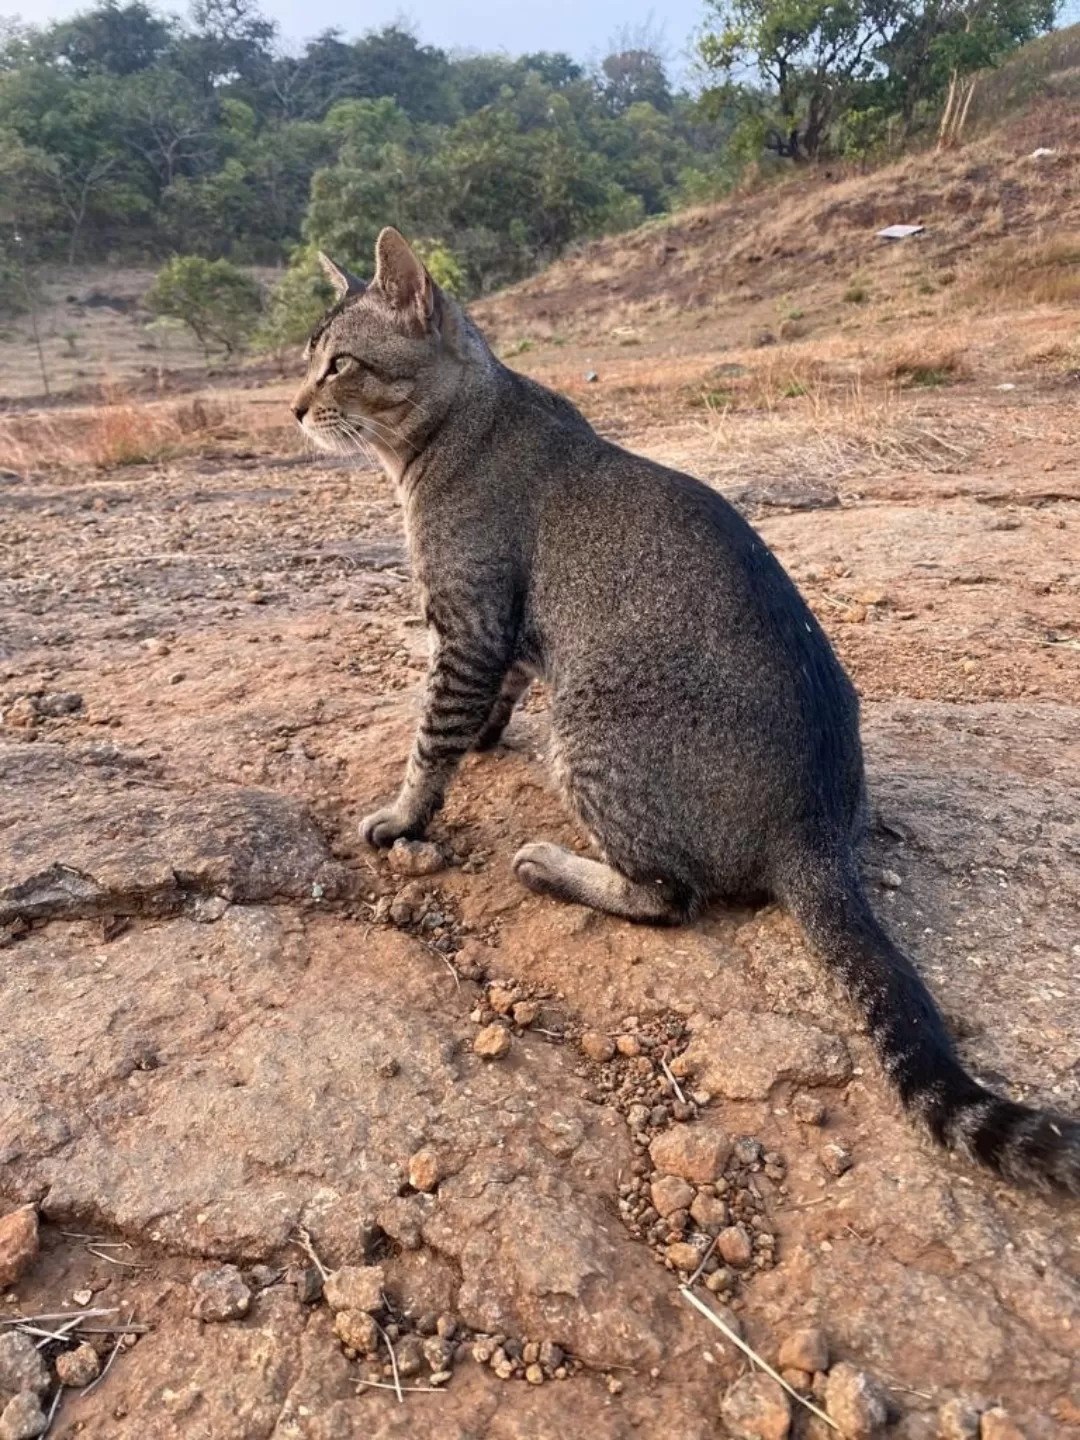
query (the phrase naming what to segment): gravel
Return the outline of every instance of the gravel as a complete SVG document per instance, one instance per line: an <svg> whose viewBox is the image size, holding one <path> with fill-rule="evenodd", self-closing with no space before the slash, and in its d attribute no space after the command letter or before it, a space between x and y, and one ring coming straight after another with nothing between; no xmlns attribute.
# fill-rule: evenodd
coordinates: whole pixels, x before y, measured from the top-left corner
<svg viewBox="0 0 1080 1440"><path fill-rule="evenodd" d="M61 1384L70 1388L82 1388L97 1378L101 1370L99 1355L89 1343L82 1343L76 1349L58 1355L55 1362L57 1376Z"/></svg>
<svg viewBox="0 0 1080 1440"><path fill-rule="evenodd" d="M441 1177L438 1159L434 1151L425 1148L418 1151L411 1156L408 1163L408 1173L409 1183L415 1190L425 1193L429 1193L435 1190Z"/></svg>
<svg viewBox="0 0 1080 1440"><path fill-rule="evenodd" d="M9 1401L0 1415L0 1440L33 1440L44 1432L47 1422L38 1396L30 1390L18 1393Z"/></svg>
<svg viewBox="0 0 1080 1440"><path fill-rule="evenodd" d="M888 1396L882 1385L872 1376L846 1362L839 1362L829 1373L825 1393L826 1411L850 1440L869 1440L885 1426L888 1420Z"/></svg>
<svg viewBox="0 0 1080 1440"><path fill-rule="evenodd" d="M328 1274L324 1283L325 1298L333 1311L375 1312L382 1308L385 1285L385 1273L382 1267L346 1265Z"/></svg>
<svg viewBox="0 0 1080 1440"><path fill-rule="evenodd" d="M49 1387L50 1379L48 1370L31 1337L21 1333L9 1331L0 1335L0 1395L6 1394L10 1396L23 1391L30 1391L42 1395Z"/></svg>
<svg viewBox="0 0 1080 1440"><path fill-rule="evenodd" d="M39 1242L37 1212L33 1206L25 1206L12 1212L0 1219L0 1289L5 1289L15 1285L32 1266L37 1257Z"/></svg>
<svg viewBox="0 0 1080 1440"><path fill-rule="evenodd" d="M512 1042L510 1033L504 1026L494 1023L482 1028L475 1037L473 1045L474 1053L483 1059L496 1060L505 1057L510 1051Z"/></svg>
<svg viewBox="0 0 1080 1440"><path fill-rule="evenodd" d="M208 1322L225 1322L241 1318L247 1314L250 1307L251 1291L236 1265L227 1265L217 1269L199 1273L192 1279L190 1287L194 1296L193 1315L198 1319Z"/></svg>
<svg viewBox="0 0 1080 1440"><path fill-rule="evenodd" d="M792 1332L784 1341L779 1350L779 1368L790 1368L809 1372L826 1371L829 1367L829 1352L828 1341L824 1331L818 1327L808 1327Z"/></svg>
<svg viewBox="0 0 1080 1440"><path fill-rule="evenodd" d="M739 1440L786 1440L791 1426L791 1403L787 1394L776 1381L765 1375L748 1374L738 1379L725 1396L721 1408L723 1418L728 1431Z"/></svg>

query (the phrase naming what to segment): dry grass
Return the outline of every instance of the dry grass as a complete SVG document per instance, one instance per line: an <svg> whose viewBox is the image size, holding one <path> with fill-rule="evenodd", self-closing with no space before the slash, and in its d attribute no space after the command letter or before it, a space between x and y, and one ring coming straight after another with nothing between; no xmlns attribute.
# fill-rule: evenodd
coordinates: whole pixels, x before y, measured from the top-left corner
<svg viewBox="0 0 1080 1440"><path fill-rule="evenodd" d="M1072 232L1045 238L1008 241L995 248L978 265L963 288L962 299L975 304L992 296L996 303L1019 307L1031 304L1071 304L1080 300L1080 234Z"/></svg>
<svg viewBox="0 0 1080 1440"><path fill-rule="evenodd" d="M918 387L935 387L970 378L972 372L964 349L954 343L931 332L903 338L888 348L882 358L870 368L871 378L893 383L903 388Z"/></svg>
<svg viewBox="0 0 1080 1440"><path fill-rule="evenodd" d="M217 401L200 395L182 402L138 403L116 388L109 389L102 405L18 414L0 418L0 467L22 472L48 466L109 468L155 461L204 448L210 442L240 437L229 409Z"/></svg>

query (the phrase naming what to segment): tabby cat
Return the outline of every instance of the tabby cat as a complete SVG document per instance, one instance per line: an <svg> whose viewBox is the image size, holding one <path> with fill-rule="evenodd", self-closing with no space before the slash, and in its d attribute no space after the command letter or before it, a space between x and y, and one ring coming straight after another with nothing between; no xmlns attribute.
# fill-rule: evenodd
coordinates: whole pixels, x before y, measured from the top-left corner
<svg viewBox="0 0 1080 1440"><path fill-rule="evenodd" d="M884 1069L907 1109L939 1140L1008 1177L1080 1191L1080 1124L997 1097L965 1072L928 990L872 914L855 860L866 804L856 693L809 608L763 540L715 490L601 439L572 404L501 364L457 303L440 291L401 235L389 228L377 240L375 277L368 285L326 260L339 299L308 341L308 373L293 406L305 433L326 449L372 448L397 487L432 644L422 715L397 798L362 821L364 838L379 848L424 833L464 752L494 744L533 676L542 676L550 689L553 764L563 792L596 844L591 858L543 841L525 845L512 861L516 875L530 889L641 922L689 921L708 902L726 897L773 896L789 908L864 1014Z"/></svg>

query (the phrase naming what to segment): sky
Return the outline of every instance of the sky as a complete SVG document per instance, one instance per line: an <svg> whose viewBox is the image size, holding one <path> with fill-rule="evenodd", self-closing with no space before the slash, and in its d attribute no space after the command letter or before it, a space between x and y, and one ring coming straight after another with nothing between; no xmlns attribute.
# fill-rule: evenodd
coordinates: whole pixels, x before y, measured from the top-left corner
<svg viewBox="0 0 1080 1440"><path fill-rule="evenodd" d="M421 40L448 49L506 50L512 54L538 50L564 51L581 60L599 59L621 32L646 26L660 32L674 73L685 69L688 42L705 15L705 0L569 0L422 0L364 0L348 5L339 0L262 0L260 8L278 22L286 43L304 39L334 25L350 36L400 19L410 22ZM38 23L88 8L89 0L0 0L0 14ZM186 0L156 0L155 8L183 11Z"/></svg>

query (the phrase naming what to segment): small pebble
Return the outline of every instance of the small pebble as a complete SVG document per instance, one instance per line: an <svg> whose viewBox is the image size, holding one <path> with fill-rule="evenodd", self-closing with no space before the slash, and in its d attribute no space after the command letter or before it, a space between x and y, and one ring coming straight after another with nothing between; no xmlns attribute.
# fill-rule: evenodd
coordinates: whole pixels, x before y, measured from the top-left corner
<svg viewBox="0 0 1080 1440"><path fill-rule="evenodd" d="M731 1270L723 1266L708 1274L705 1279L705 1286L713 1293L725 1293L733 1287L734 1281L734 1276Z"/></svg>
<svg viewBox="0 0 1080 1440"><path fill-rule="evenodd" d="M514 1004L512 1011L512 1016L515 1024L521 1028L527 1028L535 1022L538 1017L540 1008L536 1001L520 1001Z"/></svg>
<svg viewBox="0 0 1080 1440"><path fill-rule="evenodd" d="M822 1146L820 1153L821 1163L828 1173L836 1177L841 1176L851 1169L854 1162L851 1150L846 1146L838 1142L831 1142Z"/></svg>
<svg viewBox="0 0 1080 1440"><path fill-rule="evenodd" d="M805 1092L800 1092L793 1097L791 1108L795 1119L801 1123L814 1126L819 1126L823 1124L826 1116L826 1109L824 1103L815 1095Z"/></svg>
<svg viewBox="0 0 1080 1440"><path fill-rule="evenodd" d="M57 1376L61 1384L70 1388L83 1388L97 1378L101 1369L101 1363L97 1353L89 1343L82 1343L74 1350L59 1354L56 1358L55 1365Z"/></svg>
<svg viewBox="0 0 1080 1440"><path fill-rule="evenodd" d="M883 869L880 876L882 886L887 889L898 890L902 889L903 881L901 875L896 871L889 869Z"/></svg>
<svg viewBox="0 0 1080 1440"><path fill-rule="evenodd" d="M616 1039L615 1046L619 1054L627 1058L633 1058L641 1055L641 1047L640 1042L636 1036L624 1034L620 1034Z"/></svg>
<svg viewBox="0 0 1080 1440"><path fill-rule="evenodd" d="M760 1161L763 1153L763 1147L759 1141L752 1137L741 1137L734 1142L733 1153L735 1160L742 1165L751 1165Z"/></svg>
<svg viewBox="0 0 1080 1440"><path fill-rule="evenodd" d="M208 1322L225 1322L241 1318L247 1314L250 1307L251 1292L237 1267L233 1265L226 1265L217 1269L199 1273L192 1279L190 1288L194 1296L193 1313L195 1318Z"/></svg>
<svg viewBox="0 0 1080 1440"><path fill-rule="evenodd" d="M382 1308L385 1283L385 1272L381 1266L362 1266L346 1265L328 1274L324 1282L324 1293L328 1304L333 1311L352 1311L375 1312Z"/></svg>
<svg viewBox="0 0 1080 1440"><path fill-rule="evenodd" d="M0 1335L0 1395L5 1393L10 1396L19 1392L30 1391L41 1394L49 1388L50 1380L48 1368L30 1336L13 1331L6 1331Z"/></svg>
<svg viewBox="0 0 1080 1440"><path fill-rule="evenodd" d="M94 1297L94 1293L92 1289L86 1288L73 1292L72 1299L75 1305L81 1307L87 1307L91 1305Z"/></svg>
<svg viewBox="0 0 1080 1440"><path fill-rule="evenodd" d="M828 1414L850 1440L868 1440L884 1427L888 1419L888 1397L882 1385L872 1376L846 1362L839 1362L829 1373L825 1393L825 1401Z"/></svg>
<svg viewBox="0 0 1080 1440"><path fill-rule="evenodd" d="M978 1440L980 1427L980 1412L969 1400L959 1397L946 1402L939 1410L938 1427L941 1440Z"/></svg>
<svg viewBox="0 0 1080 1440"><path fill-rule="evenodd" d="M409 1183L415 1190L425 1193L434 1191L440 1179L440 1173L438 1159L434 1151L425 1148L418 1151L411 1156L408 1163L408 1173Z"/></svg>
<svg viewBox="0 0 1080 1440"><path fill-rule="evenodd" d="M293 1267L288 1273L287 1279L294 1285L299 1303L310 1306L321 1299L323 1290L323 1279L320 1271L314 1265Z"/></svg>
<svg viewBox="0 0 1080 1440"><path fill-rule="evenodd" d="M511 1049L511 1034L505 1027L498 1024L490 1024L480 1030L474 1040L473 1047L474 1053L483 1059L494 1060L504 1058Z"/></svg>
<svg viewBox="0 0 1080 1440"><path fill-rule="evenodd" d="M439 1316L436 1323L436 1332L438 1336L449 1341L454 1340L458 1330L458 1323L456 1318L447 1312Z"/></svg>
<svg viewBox="0 0 1080 1440"><path fill-rule="evenodd" d="M565 1357L563 1351L559 1345L550 1341L543 1341L540 1346L538 1361L547 1372L553 1373L563 1366Z"/></svg>
<svg viewBox="0 0 1080 1440"><path fill-rule="evenodd" d="M525 1377L528 1383L535 1385L541 1385L545 1378L544 1371L538 1363L534 1363L527 1366L525 1372Z"/></svg>
<svg viewBox="0 0 1080 1440"><path fill-rule="evenodd" d="M390 849L387 855L387 862L392 872L401 876L427 876L435 874L446 868L446 861L443 851L438 845L427 841L410 841L402 838L397 840Z"/></svg>
<svg viewBox="0 0 1080 1440"><path fill-rule="evenodd" d="M489 988L487 995L487 1000L490 1007L497 1014L505 1016L510 1014L517 998L515 991L504 986L494 985Z"/></svg>
<svg viewBox="0 0 1080 1440"><path fill-rule="evenodd" d="M660 1216L666 1217L680 1210L687 1210L695 1198L693 1189L686 1181L674 1176L664 1176L653 1182L650 1188L650 1196L653 1206Z"/></svg>
<svg viewBox="0 0 1080 1440"><path fill-rule="evenodd" d="M1025 1440L1023 1432L1015 1423L1004 1408L994 1407L981 1415L979 1435L981 1440Z"/></svg>
<svg viewBox="0 0 1080 1440"><path fill-rule="evenodd" d="M439 1335L435 1335L424 1340L422 1347L424 1358L432 1373L436 1373L450 1369L453 1363L454 1348L450 1341Z"/></svg>
<svg viewBox="0 0 1080 1440"><path fill-rule="evenodd" d="M753 1254L752 1243L747 1229L740 1223L726 1228L720 1231L717 1240L717 1250L726 1263L738 1269L744 1268L750 1264Z"/></svg>
<svg viewBox="0 0 1080 1440"><path fill-rule="evenodd" d="M738 1379L725 1396L721 1406L721 1412L729 1433L741 1440L786 1440L791 1426L791 1402L787 1394L777 1381L763 1374L747 1374Z"/></svg>
<svg viewBox="0 0 1080 1440"><path fill-rule="evenodd" d="M792 1368L808 1372L825 1371L829 1368L829 1351L827 1337L821 1327L806 1327L791 1333L779 1348L779 1364L780 1368Z"/></svg>
<svg viewBox="0 0 1080 1440"><path fill-rule="evenodd" d="M365 1311L344 1309L338 1311L334 1318L334 1332L346 1347L362 1354L373 1354L377 1351L380 1338L378 1328L372 1316Z"/></svg>
<svg viewBox="0 0 1080 1440"><path fill-rule="evenodd" d="M44 1432L47 1422L38 1396L29 1390L17 1394L9 1401L0 1414L0 1440L34 1440Z"/></svg>
<svg viewBox="0 0 1080 1440"><path fill-rule="evenodd" d="M687 1242L674 1242L667 1247L666 1255L676 1269L688 1273L694 1272L701 1261L702 1253L693 1245Z"/></svg>
<svg viewBox="0 0 1080 1440"><path fill-rule="evenodd" d="M609 1037L598 1032L587 1032L581 1036L580 1046L587 1058L600 1063L610 1061L615 1055L615 1044Z"/></svg>
<svg viewBox="0 0 1080 1440"><path fill-rule="evenodd" d="M420 1373L423 1360L423 1354L419 1337L412 1335L408 1335L403 1338L396 1349L396 1359L400 1375L406 1378L410 1378Z"/></svg>
<svg viewBox="0 0 1080 1440"><path fill-rule="evenodd" d="M780 1371L781 1377L784 1381L800 1394L808 1395L812 1392L813 1375L805 1371L797 1368L785 1368Z"/></svg>
<svg viewBox="0 0 1080 1440"><path fill-rule="evenodd" d="M19 1208L0 1219L0 1290L14 1286L32 1266L38 1254L39 1242L39 1232L37 1210L31 1204Z"/></svg>

